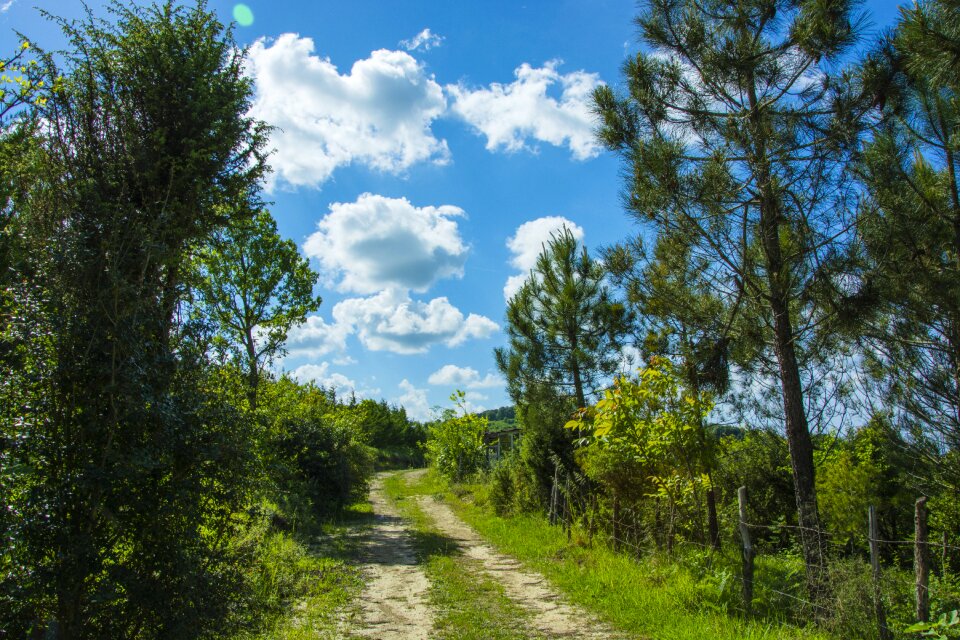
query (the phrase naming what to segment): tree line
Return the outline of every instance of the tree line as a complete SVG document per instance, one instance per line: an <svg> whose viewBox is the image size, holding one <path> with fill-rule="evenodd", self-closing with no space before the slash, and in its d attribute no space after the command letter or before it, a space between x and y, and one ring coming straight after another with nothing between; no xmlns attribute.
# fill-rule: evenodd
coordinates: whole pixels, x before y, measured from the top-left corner
<svg viewBox="0 0 960 640"><path fill-rule="evenodd" d="M281 239L260 192L268 167L265 151L268 126L248 117L253 86L243 72L244 52L203 1L187 6L169 1L139 8L116 1L106 21L89 14L77 23L46 16L63 30L67 50L51 55L26 42L0 64L5 77L0 100L0 549L0 637L192 638L251 634L267 627L297 597L275 576L299 570L296 558L275 550L298 547L323 518L362 496L375 463L411 464L419 461L422 430L399 409L382 402L337 397L332 391L272 374L270 365L282 352L287 332L322 302L312 293L317 277L291 241Z"/></svg>

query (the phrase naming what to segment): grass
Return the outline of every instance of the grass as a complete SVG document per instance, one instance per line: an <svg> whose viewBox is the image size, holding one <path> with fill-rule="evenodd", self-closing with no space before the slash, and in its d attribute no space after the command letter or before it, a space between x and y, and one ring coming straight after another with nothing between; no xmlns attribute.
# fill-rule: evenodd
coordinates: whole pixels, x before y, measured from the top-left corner
<svg viewBox="0 0 960 640"><path fill-rule="evenodd" d="M500 584L484 575L477 563L462 556L456 542L438 532L416 503L415 498L427 492L435 493L440 487L432 475L414 484L406 482L405 474L396 474L385 481L385 492L412 523L415 547L431 586L429 598L437 613L434 629L438 638L473 640L509 640L540 637L527 631L527 613L506 596Z"/></svg>
<svg viewBox="0 0 960 640"><path fill-rule="evenodd" d="M263 536L259 569L254 580L257 586L256 600L262 605L267 605L273 613L257 633L243 636L244 640L314 640L341 638L340 620L350 609L363 586L361 575L351 560L356 554L359 544L356 532L367 526L373 514L369 503L357 503L346 508L315 527L296 536L283 532L269 532Z"/></svg>
<svg viewBox="0 0 960 640"><path fill-rule="evenodd" d="M812 628L799 628L777 620L746 621L730 611L721 592L730 588L725 580L704 580L703 573L670 559L656 556L640 559L616 552L597 542L591 548L576 535L570 544L563 529L551 526L541 515L525 515L501 518L472 502L477 486L461 485L451 488L431 472L403 490L408 496L419 493L443 496L459 515L500 551L513 556L544 575L573 602L595 613L621 632L651 639L690 640L708 638L719 640L822 640L833 637Z"/></svg>

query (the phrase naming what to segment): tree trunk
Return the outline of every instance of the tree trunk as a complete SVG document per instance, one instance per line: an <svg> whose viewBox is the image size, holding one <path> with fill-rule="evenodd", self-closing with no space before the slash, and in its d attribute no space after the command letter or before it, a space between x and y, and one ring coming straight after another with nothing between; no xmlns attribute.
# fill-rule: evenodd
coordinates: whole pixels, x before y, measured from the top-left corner
<svg viewBox="0 0 960 640"><path fill-rule="evenodd" d="M769 292L769 304L774 326L773 346L778 362L788 445L791 460L801 542L804 557L808 590L812 600L818 601L825 593L826 548L820 527L816 497L813 447L804 407L802 383L795 346L795 334L790 315L790 270L783 257L780 234L783 221L775 188L771 162L767 153L765 125L759 109L755 86L752 81L747 86L751 112L751 120L754 126L754 171L759 192L759 226Z"/></svg>
<svg viewBox="0 0 960 640"><path fill-rule="evenodd" d="M259 378L259 373L257 365L256 348L252 333L252 327L247 327L245 344L248 360L248 382L247 395L251 411L255 411L257 407Z"/></svg>

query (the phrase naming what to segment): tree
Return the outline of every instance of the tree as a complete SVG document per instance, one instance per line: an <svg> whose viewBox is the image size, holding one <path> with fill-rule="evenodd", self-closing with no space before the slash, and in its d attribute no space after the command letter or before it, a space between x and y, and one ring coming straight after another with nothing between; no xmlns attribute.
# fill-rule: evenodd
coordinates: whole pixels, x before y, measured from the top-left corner
<svg viewBox="0 0 960 640"><path fill-rule="evenodd" d="M252 85L243 72L243 53L202 1L187 9L170 3L142 8L113 3L114 25L89 17L78 23L59 21L71 48L63 57L64 80L43 108L44 125L38 134L38 177L17 201L14 219L23 257L15 280L15 308L5 329L18 354L16 365L1 364L0 431L15 444L4 453L16 476L12 491L3 486L3 509L16 514L11 535L2 541L2 593L14 593L1 607L5 631L20 637L39 633L58 638L101 637L198 637L220 629L242 590L241 552L228 544L241 523L230 515L248 500L253 483L247 422L224 398L204 362L204 352L181 342L180 306L189 252L226 221L223 208L256 201L263 173L264 127L248 118ZM51 83L60 74L49 69Z"/></svg>
<svg viewBox="0 0 960 640"><path fill-rule="evenodd" d="M868 192L860 222L863 268L859 288L848 305L856 336L866 342L867 358L885 389L886 399L897 409L900 426L913 435L914 453L925 459L930 468L943 470L936 481L960 491L960 468L941 455L960 446L960 181L960 116L956 50L960 50L960 19L954 2L928 1L904 9L895 36L877 56L892 80L881 95L885 117L857 167Z"/></svg>
<svg viewBox="0 0 960 640"><path fill-rule="evenodd" d="M277 232L275 221L268 211L262 210L249 219L242 217L223 229L215 232L200 252L196 264L194 286L202 313L212 321L217 335L223 339L247 372L249 406L254 410L257 405L257 392L262 370L283 348L289 329L305 320L306 314L317 309L322 300L312 293L318 275L310 269L308 261L300 256L295 243L281 238Z"/></svg>
<svg viewBox="0 0 960 640"><path fill-rule="evenodd" d="M613 247L605 252L605 262L615 281L626 290L628 303L636 310L639 346L647 357L670 357L679 363L679 371L688 387L696 394L706 391L722 396L728 389L732 331L739 304L725 305L723 299L715 294L702 274L709 271L709 264L702 255L693 260L689 238L662 233L656 239L652 257L648 255L642 238ZM707 539L718 550L721 544L715 490L711 469L707 468L709 481L706 485ZM708 431L704 415L695 425L703 449L712 448L715 437ZM699 487L694 485L696 500L700 502Z"/></svg>
<svg viewBox="0 0 960 640"><path fill-rule="evenodd" d="M703 256L709 266L703 274L716 295L733 305L743 295L742 314L755 314L759 337L774 356L769 373L779 382L783 419L789 444L803 551L811 595L820 597L827 553L817 511L812 440L805 405L809 392L800 371L806 356L817 353L810 344L827 320L814 302L824 268L851 236L843 170L856 145L866 109L858 84L832 75L827 63L842 57L857 40L857 23L850 1L741 0L650 0L636 22L651 53L640 53L624 65L628 93L618 96L610 86L595 90L595 109L602 119L601 140L619 153L628 167L627 207L639 221L652 224L658 232L688 238L694 256Z"/></svg>
<svg viewBox="0 0 960 640"><path fill-rule="evenodd" d="M702 424L714 405L708 394L687 389L673 364L666 358L652 357L648 366L641 368L637 380L620 376L593 407L580 409L574 419L565 424L566 428L592 431L591 445L612 452L614 460L621 460L624 466L632 464L643 470L644 479L653 483L652 494L665 499L672 509L694 497L698 507L700 489L711 485L710 475L717 467L717 446L702 438ZM612 479L617 477L609 472L605 476Z"/></svg>
<svg viewBox="0 0 960 640"><path fill-rule="evenodd" d="M571 232L566 228L546 245L528 279L508 303L507 313L509 349L497 349L495 355L498 366L505 375L514 401L521 404L529 388L545 384L572 396L578 408L586 406L586 396L593 393L603 377L614 373L621 361L621 348L629 318L622 304L613 299L604 283L604 270L579 244Z"/></svg>

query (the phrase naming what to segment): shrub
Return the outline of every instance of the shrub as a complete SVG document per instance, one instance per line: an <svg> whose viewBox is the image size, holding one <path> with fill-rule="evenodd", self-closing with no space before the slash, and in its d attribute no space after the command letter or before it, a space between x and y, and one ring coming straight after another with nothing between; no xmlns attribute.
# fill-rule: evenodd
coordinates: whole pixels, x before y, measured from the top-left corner
<svg viewBox="0 0 960 640"><path fill-rule="evenodd" d="M430 427L425 448L428 461L444 476L455 481L461 480L482 468L486 464L485 447L483 439L487 426L487 419L470 413L464 408L465 393L458 391L451 396L451 400L457 403L460 415L452 411L446 412L444 418L434 423Z"/></svg>

